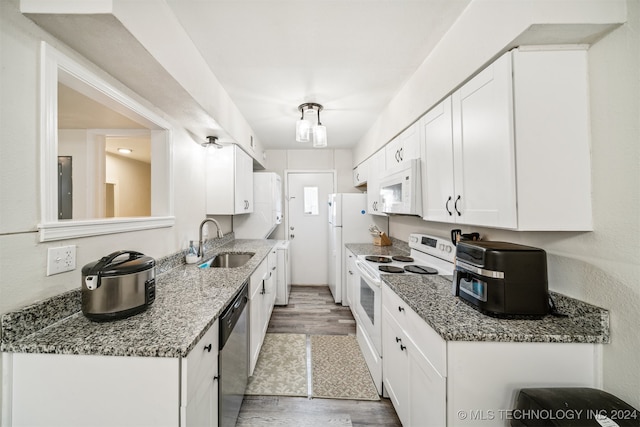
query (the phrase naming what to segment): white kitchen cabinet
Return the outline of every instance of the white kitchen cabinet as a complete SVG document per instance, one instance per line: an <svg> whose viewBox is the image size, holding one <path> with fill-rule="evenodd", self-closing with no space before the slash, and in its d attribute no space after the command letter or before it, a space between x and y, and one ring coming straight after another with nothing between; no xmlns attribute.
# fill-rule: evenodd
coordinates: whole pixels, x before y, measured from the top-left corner
<svg viewBox="0 0 640 427"><path fill-rule="evenodd" d="M277 254L276 285L276 296L275 305L287 305L288 303L291 287L291 265L289 259L289 251L290 241L281 241L277 247Z"/></svg>
<svg viewBox="0 0 640 427"><path fill-rule="evenodd" d="M403 162L413 159L420 158L420 127L419 123L414 123L395 138L385 145L385 164L386 168L391 168Z"/></svg>
<svg viewBox="0 0 640 427"><path fill-rule="evenodd" d="M252 376L255 368L268 326L271 314L275 303L276 293L277 259L277 251L274 247L269 253L267 257L258 267L250 277L249 292L249 308L250 312L249 321L249 350L250 354L249 367L249 375Z"/></svg>
<svg viewBox="0 0 640 427"><path fill-rule="evenodd" d="M253 159L237 145L229 145L219 148L206 148L206 207L208 215L233 215L253 212Z"/></svg>
<svg viewBox="0 0 640 427"><path fill-rule="evenodd" d="M423 189L423 208L425 220L521 230L592 230L591 207L588 90L586 54L585 50L515 50L505 54L426 114L420 121L422 127Z"/></svg>
<svg viewBox="0 0 640 427"><path fill-rule="evenodd" d="M10 368L3 372L5 383L10 385L5 395L10 402L9 414L2 415L4 420L9 420L8 426L41 426L62 425L71 427L78 426L180 426L217 426L217 398L218 322L216 321L185 358L151 357L131 357L88 355L3 353L4 366Z"/></svg>
<svg viewBox="0 0 640 427"><path fill-rule="evenodd" d="M355 290L359 283L358 276L358 271L355 264L356 257L351 250L345 248L345 255L344 266L347 266L344 270L345 276L342 282L346 284L346 294L347 304L351 309L352 312L356 310L354 306L355 302Z"/></svg>
<svg viewBox="0 0 640 427"><path fill-rule="evenodd" d="M446 426L446 368L444 356L446 352L446 344L425 322L384 284L383 294L382 335L383 345L383 379L384 387L390 398L403 425L408 426ZM436 367L440 368L440 373Z"/></svg>
<svg viewBox="0 0 640 427"><path fill-rule="evenodd" d="M360 164L355 168L353 170L353 186L357 187L368 183L368 176L369 164L368 160L366 160Z"/></svg>
<svg viewBox="0 0 640 427"><path fill-rule="evenodd" d="M219 324L217 320L200 340L186 358L182 359L182 379L183 399L181 403L181 414L182 420L181 424L188 427L217 426L218 422L218 364L219 342Z"/></svg>
<svg viewBox="0 0 640 427"><path fill-rule="evenodd" d="M382 210L382 205L380 195L380 182L381 176L385 168L385 150L381 149L368 159L369 165L367 187L367 199L368 213L374 215L378 215L387 216Z"/></svg>
<svg viewBox="0 0 640 427"><path fill-rule="evenodd" d="M602 362L601 357L602 345L585 343L507 342L477 341L445 341L387 285L382 284L382 302L383 384L404 426L508 426L508 411L513 408L514 396L522 387L548 386L601 387Z"/></svg>

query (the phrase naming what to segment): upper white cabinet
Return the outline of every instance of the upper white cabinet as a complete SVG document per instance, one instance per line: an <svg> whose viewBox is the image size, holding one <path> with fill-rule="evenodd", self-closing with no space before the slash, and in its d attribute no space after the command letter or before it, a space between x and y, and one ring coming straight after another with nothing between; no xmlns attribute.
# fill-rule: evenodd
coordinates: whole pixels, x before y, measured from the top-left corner
<svg viewBox="0 0 640 427"><path fill-rule="evenodd" d="M207 215L228 215L248 213L253 212L253 159L237 145L228 145L218 149L212 148L207 148L206 171L206 201Z"/></svg>
<svg viewBox="0 0 640 427"><path fill-rule="evenodd" d="M381 149L368 159L369 168L367 186L367 199L368 213L375 215L379 215L386 216L386 214L382 212L382 205L380 199L380 178L381 174L385 169L385 149Z"/></svg>
<svg viewBox="0 0 640 427"><path fill-rule="evenodd" d="M368 160L360 164L355 168L353 170L353 183L355 187L366 184L368 180L368 174L369 164Z"/></svg>
<svg viewBox="0 0 640 427"><path fill-rule="evenodd" d="M420 158L420 127L418 123L415 123L404 131L385 146L385 163L386 168L390 168L403 162L413 159Z"/></svg>
<svg viewBox="0 0 640 427"><path fill-rule="evenodd" d="M504 55L427 113L420 121L422 128L423 188L423 208L425 220L522 230L592 230L590 186L590 166L588 92L586 50L514 50Z"/></svg>

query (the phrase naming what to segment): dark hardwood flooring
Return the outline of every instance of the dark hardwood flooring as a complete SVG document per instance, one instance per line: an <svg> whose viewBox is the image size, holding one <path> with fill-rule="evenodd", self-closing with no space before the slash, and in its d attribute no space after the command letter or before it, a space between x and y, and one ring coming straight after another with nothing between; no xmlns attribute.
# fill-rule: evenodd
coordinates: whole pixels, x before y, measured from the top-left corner
<svg viewBox="0 0 640 427"><path fill-rule="evenodd" d="M274 306L267 333L295 333L315 335L356 335L356 325L350 309L334 302L328 286L313 286L293 285L288 306Z"/></svg>
<svg viewBox="0 0 640 427"><path fill-rule="evenodd" d="M401 424L389 399L382 398L378 401L366 401L274 396L245 396L241 409L241 415L255 419L265 417L264 425L295 426L305 426L305 420L318 414L349 414L353 426L401 427ZM350 308L335 304L327 286L303 286L293 285L288 306L275 306L268 328L267 333L294 333L332 335L355 335L356 327ZM277 421L280 416L283 421Z"/></svg>

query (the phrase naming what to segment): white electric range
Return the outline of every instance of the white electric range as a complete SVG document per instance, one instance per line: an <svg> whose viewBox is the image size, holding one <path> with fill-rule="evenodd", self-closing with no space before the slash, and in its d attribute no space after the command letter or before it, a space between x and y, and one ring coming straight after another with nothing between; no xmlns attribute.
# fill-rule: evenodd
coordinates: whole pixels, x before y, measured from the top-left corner
<svg viewBox="0 0 640 427"><path fill-rule="evenodd" d="M382 394L382 382L381 315L382 307L381 294L382 274L429 275L453 275L454 268L455 248L450 240L422 234L411 234L409 240L410 254L406 256L359 255L356 260L356 264L359 276L355 299L355 310L357 325L357 336L359 344L379 393Z"/></svg>

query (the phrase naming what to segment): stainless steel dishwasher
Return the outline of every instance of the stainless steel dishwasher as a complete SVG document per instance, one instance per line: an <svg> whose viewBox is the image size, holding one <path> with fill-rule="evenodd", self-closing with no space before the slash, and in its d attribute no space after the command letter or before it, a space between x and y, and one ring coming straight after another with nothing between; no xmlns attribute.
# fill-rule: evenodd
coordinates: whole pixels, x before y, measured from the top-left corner
<svg viewBox="0 0 640 427"><path fill-rule="evenodd" d="M246 305L248 300L248 282L244 282L241 291L220 317L219 366L219 427L235 427L248 379L248 359L249 355L248 344L248 326Z"/></svg>

